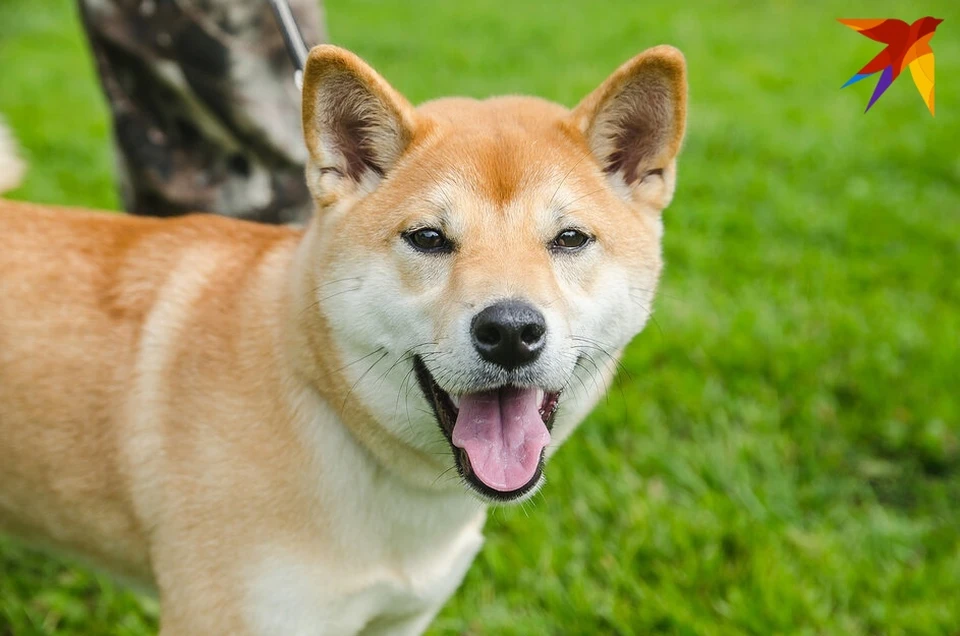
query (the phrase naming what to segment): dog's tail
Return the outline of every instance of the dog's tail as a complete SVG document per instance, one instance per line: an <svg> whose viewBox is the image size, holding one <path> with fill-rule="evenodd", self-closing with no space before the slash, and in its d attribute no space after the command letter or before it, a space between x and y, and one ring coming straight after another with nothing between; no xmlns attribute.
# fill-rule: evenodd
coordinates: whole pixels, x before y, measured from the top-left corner
<svg viewBox="0 0 960 636"><path fill-rule="evenodd" d="M19 156L16 141L0 116L0 195L18 186L23 178L25 171L25 165Z"/></svg>

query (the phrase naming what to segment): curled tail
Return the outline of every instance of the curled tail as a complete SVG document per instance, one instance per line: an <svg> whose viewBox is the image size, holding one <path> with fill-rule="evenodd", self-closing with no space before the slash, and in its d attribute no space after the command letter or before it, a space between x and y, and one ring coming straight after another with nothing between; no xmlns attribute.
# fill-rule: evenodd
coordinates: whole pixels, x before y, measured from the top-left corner
<svg viewBox="0 0 960 636"><path fill-rule="evenodd" d="M0 195L18 186L25 172L25 164L19 157L15 139L0 116Z"/></svg>

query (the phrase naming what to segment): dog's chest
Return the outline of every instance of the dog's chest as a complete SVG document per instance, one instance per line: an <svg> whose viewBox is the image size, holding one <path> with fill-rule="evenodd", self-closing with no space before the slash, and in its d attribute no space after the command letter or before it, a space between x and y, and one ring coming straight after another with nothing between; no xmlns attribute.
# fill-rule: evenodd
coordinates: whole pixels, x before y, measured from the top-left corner
<svg viewBox="0 0 960 636"><path fill-rule="evenodd" d="M267 551L253 572L248 587L250 594L248 606L258 633L304 636L326 634L387 633L407 633L406 626L418 623L418 617L430 618L455 591L482 545L480 526L471 524L449 544L426 550L386 557L381 546L366 545L368 553L326 551L312 555L297 550L276 546Z"/></svg>

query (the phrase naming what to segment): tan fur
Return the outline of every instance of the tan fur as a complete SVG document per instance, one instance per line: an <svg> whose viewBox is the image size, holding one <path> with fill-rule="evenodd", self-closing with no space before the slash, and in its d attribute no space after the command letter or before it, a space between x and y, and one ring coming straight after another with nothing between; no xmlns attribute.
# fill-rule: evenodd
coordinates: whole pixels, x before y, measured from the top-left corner
<svg viewBox="0 0 960 636"><path fill-rule="evenodd" d="M672 195L685 111L683 58L673 49L658 46L627 63L573 111L535 98L442 99L415 109L357 56L327 45L313 50L304 80L304 129L311 158L306 177L317 202L317 216L304 232L201 215L155 220L0 201L0 528L85 557L160 591L163 634L346 633L419 633L458 583L478 546L483 510L456 480L440 479L453 461L434 423L417 414L417 387L406 384L405 330L423 329L450 358L462 322L493 299L521 296L542 307L561 332L575 326L608 339L615 356L649 315L624 317L629 283L641 285L649 301L661 269L659 213ZM433 261L406 248L399 234L420 223L440 225L458 245L456 255ZM553 257L546 247L557 232L573 221L596 234L597 246L579 257ZM628 171L663 169L662 178L606 170L606 160L623 143L648 143ZM571 401L553 435L559 444L599 397L584 395ZM392 354L370 377L392 388L383 398L356 360L379 344ZM407 407L406 419L389 417L393 398ZM652 116L656 130L635 122ZM597 369L601 382L613 371Z"/></svg>

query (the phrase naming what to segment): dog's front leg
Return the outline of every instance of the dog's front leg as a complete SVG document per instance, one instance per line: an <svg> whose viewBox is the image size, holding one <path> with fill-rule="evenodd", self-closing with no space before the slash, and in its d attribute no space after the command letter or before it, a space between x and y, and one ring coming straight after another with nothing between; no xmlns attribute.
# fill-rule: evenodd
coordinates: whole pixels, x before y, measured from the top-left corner
<svg viewBox="0 0 960 636"><path fill-rule="evenodd" d="M442 603L425 611L401 616L383 616L369 624L359 632L360 636L418 636L423 633L443 606Z"/></svg>

